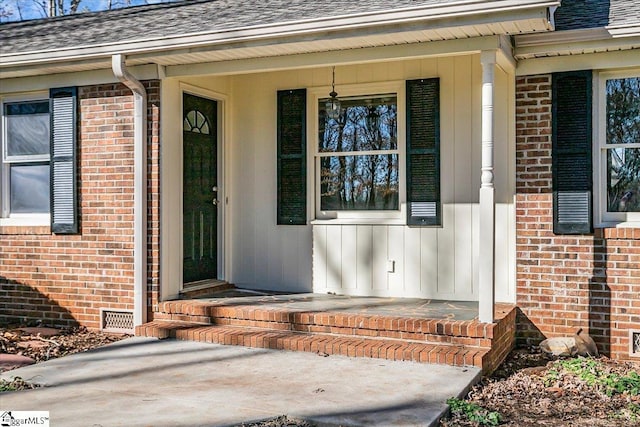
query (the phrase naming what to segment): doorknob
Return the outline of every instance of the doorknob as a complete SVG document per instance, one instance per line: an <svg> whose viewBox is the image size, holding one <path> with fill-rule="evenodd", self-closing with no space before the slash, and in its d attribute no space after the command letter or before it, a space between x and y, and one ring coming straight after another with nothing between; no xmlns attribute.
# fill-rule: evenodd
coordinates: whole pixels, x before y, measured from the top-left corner
<svg viewBox="0 0 640 427"><path fill-rule="evenodd" d="M215 206L217 206L219 202L216 197L212 200L212 204Z"/></svg>
<svg viewBox="0 0 640 427"><path fill-rule="evenodd" d="M212 192L218 192L218 188L217 186L213 186L212 188Z"/></svg>

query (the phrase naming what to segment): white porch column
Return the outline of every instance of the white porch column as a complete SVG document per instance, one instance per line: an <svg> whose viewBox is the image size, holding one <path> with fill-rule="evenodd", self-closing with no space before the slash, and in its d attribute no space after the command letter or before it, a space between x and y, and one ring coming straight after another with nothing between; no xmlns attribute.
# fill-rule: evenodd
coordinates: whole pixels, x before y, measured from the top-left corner
<svg viewBox="0 0 640 427"><path fill-rule="evenodd" d="M494 175L494 124L493 113L494 83L494 72L496 61L496 51L482 51L481 60L483 74L482 79L482 134L481 183L479 198L479 303L479 318L480 322L492 323L494 319L495 291L494 286L495 228Z"/></svg>

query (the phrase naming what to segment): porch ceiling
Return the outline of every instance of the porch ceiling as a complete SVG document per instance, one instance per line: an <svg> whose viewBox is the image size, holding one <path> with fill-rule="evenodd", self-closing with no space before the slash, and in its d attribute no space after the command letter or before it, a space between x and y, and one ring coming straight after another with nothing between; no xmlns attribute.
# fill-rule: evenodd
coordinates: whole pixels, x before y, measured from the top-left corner
<svg viewBox="0 0 640 427"><path fill-rule="evenodd" d="M128 66L155 64L168 67L204 63L211 64L250 59L269 58L376 47L399 46L450 40L469 40L469 51L473 51L474 39L489 36L523 34L553 30L548 8L557 2L539 0L521 3L502 0L483 3L494 6L492 10L479 9L480 2L474 2L477 10L444 12L437 15L408 16L383 18L359 21L352 18L343 22L332 22L328 25L310 24L304 22L276 28L253 28L222 31L109 44L71 47L52 50L3 53L0 57L0 76L4 79L51 74L85 71L109 68L111 54L126 54ZM497 10L495 3L512 6Z"/></svg>

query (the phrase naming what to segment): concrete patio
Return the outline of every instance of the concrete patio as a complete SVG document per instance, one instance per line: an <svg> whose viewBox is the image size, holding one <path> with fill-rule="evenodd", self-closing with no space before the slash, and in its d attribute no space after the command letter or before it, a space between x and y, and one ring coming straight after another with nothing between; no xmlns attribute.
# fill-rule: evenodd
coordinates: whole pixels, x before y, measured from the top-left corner
<svg viewBox="0 0 640 427"><path fill-rule="evenodd" d="M17 376L44 386L40 389L0 394L0 410L49 410L52 426L80 427L91 426L234 426L244 422L269 419L283 414L312 421L320 426L432 426L446 412L446 398L462 395L480 376L480 368L460 367L337 356L322 357L312 353L279 351L193 342L135 337L92 351L65 357L3 373L0 378L9 379Z"/></svg>

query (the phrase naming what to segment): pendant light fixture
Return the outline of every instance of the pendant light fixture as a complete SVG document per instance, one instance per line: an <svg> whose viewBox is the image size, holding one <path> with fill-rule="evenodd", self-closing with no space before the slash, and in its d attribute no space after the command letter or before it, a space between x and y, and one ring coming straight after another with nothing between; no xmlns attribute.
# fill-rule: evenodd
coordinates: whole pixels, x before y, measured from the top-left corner
<svg viewBox="0 0 640 427"><path fill-rule="evenodd" d="M329 94L330 98L326 100L325 108L327 116L332 119L337 120L340 115L341 106L340 101L337 97L338 95L335 89L335 66L333 66L332 71L332 90Z"/></svg>

